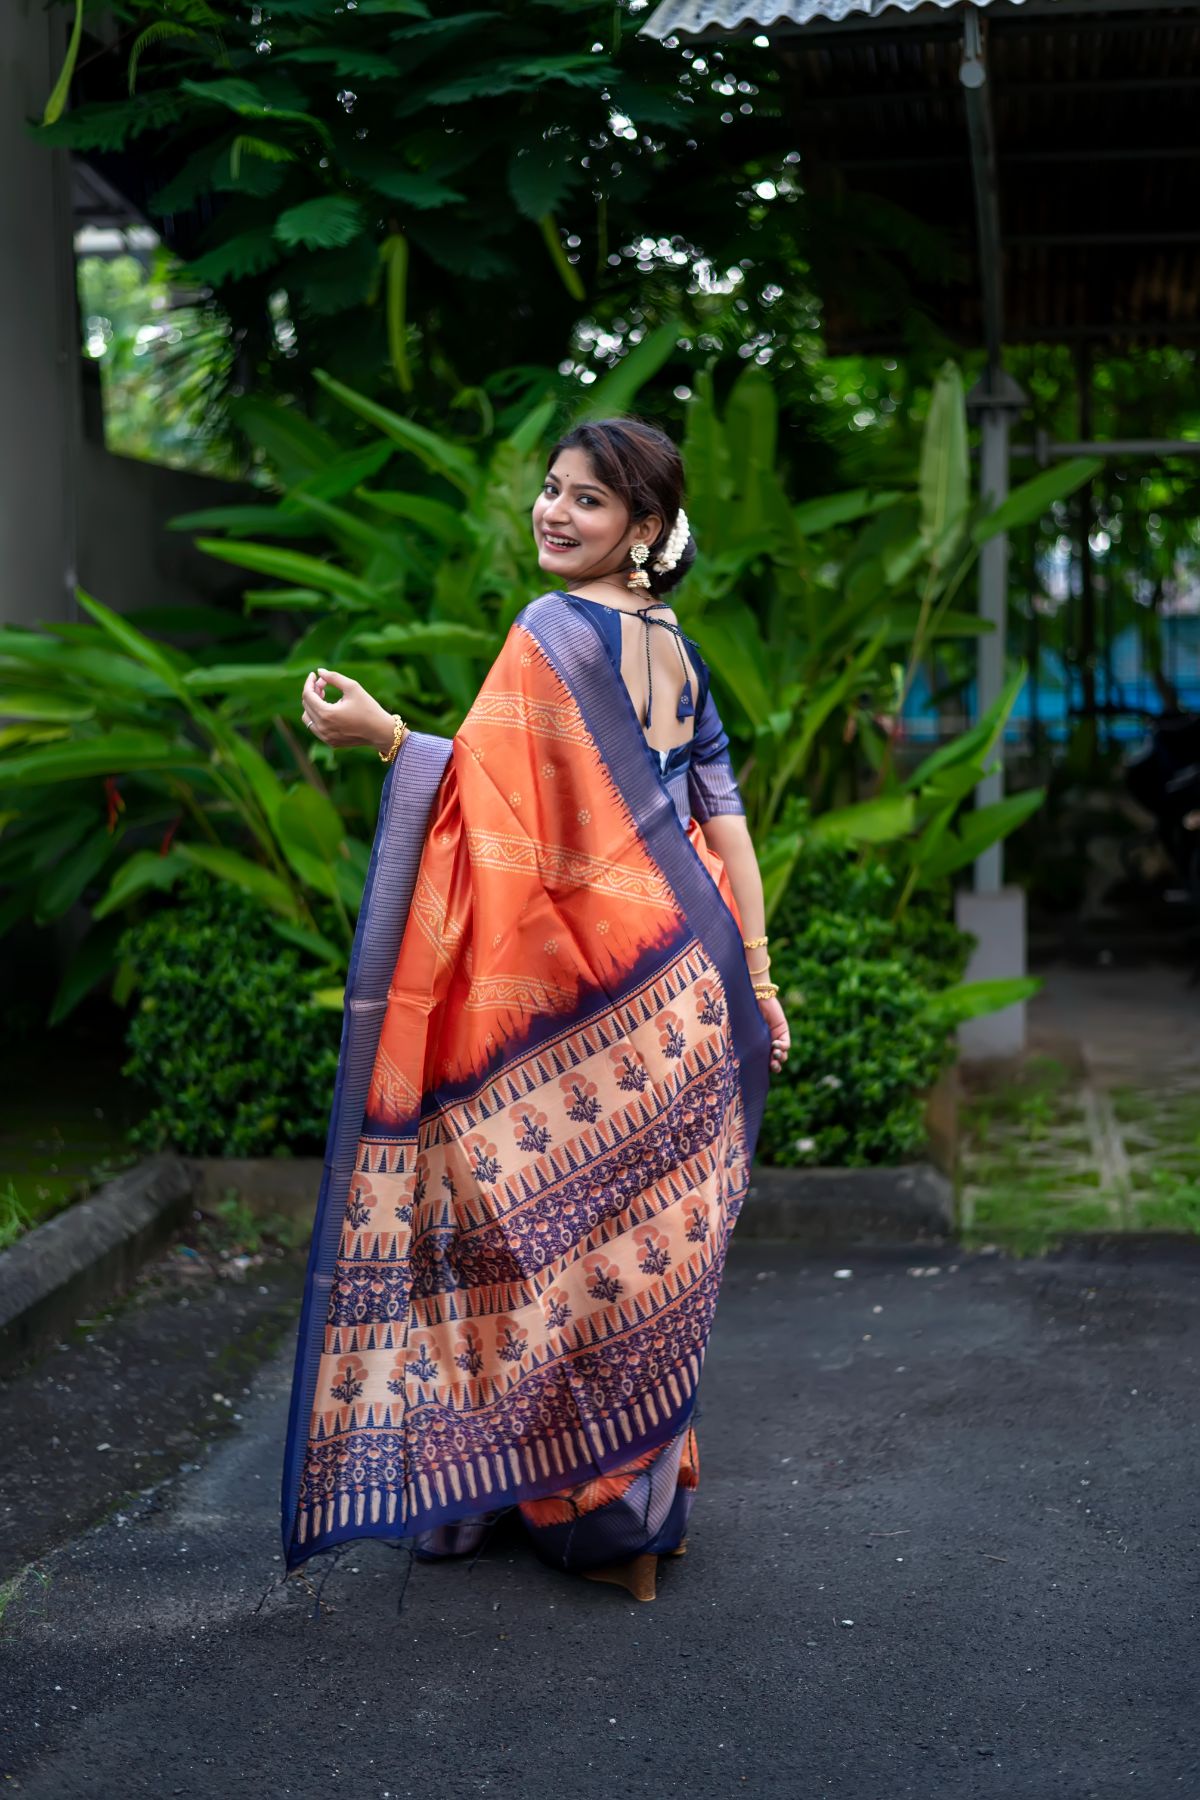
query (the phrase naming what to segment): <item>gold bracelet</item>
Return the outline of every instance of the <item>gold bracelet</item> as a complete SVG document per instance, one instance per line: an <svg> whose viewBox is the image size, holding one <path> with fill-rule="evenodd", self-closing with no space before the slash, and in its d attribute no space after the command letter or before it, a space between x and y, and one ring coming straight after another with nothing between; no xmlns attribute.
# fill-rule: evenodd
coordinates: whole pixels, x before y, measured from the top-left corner
<svg viewBox="0 0 1200 1800"><path fill-rule="evenodd" d="M768 940L768 936L764 935L747 940L743 940L743 947L748 949L767 945Z"/></svg>
<svg viewBox="0 0 1200 1800"><path fill-rule="evenodd" d="M404 722L399 714L391 714L393 721L393 739L388 752L378 752L381 761L386 764L391 763L397 753L400 746L409 733L410 729Z"/></svg>
<svg viewBox="0 0 1200 1800"><path fill-rule="evenodd" d="M769 959L766 967L758 969L749 969L749 973L754 977L769 975Z"/></svg>
<svg viewBox="0 0 1200 1800"><path fill-rule="evenodd" d="M778 984L770 983L754 984L752 990L758 998L772 998L779 992Z"/></svg>

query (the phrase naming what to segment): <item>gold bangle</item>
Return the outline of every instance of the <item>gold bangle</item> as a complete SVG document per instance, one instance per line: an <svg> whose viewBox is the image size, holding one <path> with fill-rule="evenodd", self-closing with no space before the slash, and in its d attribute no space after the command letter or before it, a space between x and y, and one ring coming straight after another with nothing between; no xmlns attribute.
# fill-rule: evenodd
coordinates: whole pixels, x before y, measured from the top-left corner
<svg viewBox="0 0 1200 1800"><path fill-rule="evenodd" d="M767 936L765 935L747 940L743 940L743 947L748 949L758 947L765 946L769 940Z"/></svg>
<svg viewBox="0 0 1200 1800"><path fill-rule="evenodd" d="M779 992L778 984L770 983L754 984L752 990L758 998L772 998Z"/></svg>
<svg viewBox="0 0 1200 1800"><path fill-rule="evenodd" d="M388 752L378 752L381 762L387 764L391 763L397 753L400 746L411 729L404 722L399 714L391 714L393 721L393 739Z"/></svg>

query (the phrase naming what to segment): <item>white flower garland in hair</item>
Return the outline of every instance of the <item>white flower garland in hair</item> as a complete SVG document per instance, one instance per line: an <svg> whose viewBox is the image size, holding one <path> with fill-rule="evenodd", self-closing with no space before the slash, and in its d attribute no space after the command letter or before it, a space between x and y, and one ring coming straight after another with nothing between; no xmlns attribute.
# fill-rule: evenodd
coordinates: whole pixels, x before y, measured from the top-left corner
<svg viewBox="0 0 1200 1800"><path fill-rule="evenodd" d="M652 565L657 574L665 574L676 567L690 536L690 527L685 511L680 508L674 525L666 544Z"/></svg>

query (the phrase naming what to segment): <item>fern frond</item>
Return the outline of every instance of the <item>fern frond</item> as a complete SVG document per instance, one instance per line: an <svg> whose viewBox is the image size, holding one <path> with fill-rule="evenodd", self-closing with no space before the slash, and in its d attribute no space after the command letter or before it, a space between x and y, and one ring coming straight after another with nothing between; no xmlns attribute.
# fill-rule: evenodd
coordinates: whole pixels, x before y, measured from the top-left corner
<svg viewBox="0 0 1200 1800"><path fill-rule="evenodd" d="M174 90L152 92L134 101L88 103L66 114L51 124L35 128L35 134L43 143L78 150L118 151L134 138L149 130L157 129L179 119L183 109Z"/></svg>
<svg viewBox="0 0 1200 1800"><path fill-rule="evenodd" d="M302 64L329 65L337 75L347 79L396 79L399 72L397 64L390 56L370 50L327 46L307 46L287 52L289 62Z"/></svg>
<svg viewBox="0 0 1200 1800"><path fill-rule="evenodd" d="M226 20L227 15L223 15L205 0L163 0L162 10L169 12L176 21L182 24L209 29L218 33Z"/></svg>
<svg viewBox="0 0 1200 1800"><path fill-rule="evenodd" d="M144 29L135 41L130 52L128 63L128 88L131 96L135 94L138 64L143 50L155 43L174 37L181 37L199 41L201 33L190 27L170 21L157 21Z"/></svg>
<svg viewBox="0 0 1200 1800"><path fill-rule="evenodd" d="M284 163L297 161L295 155L286 147L261 138L247 135L236 136L230 147L230 171L235 182L240 177L241 159L243 155L255 156L269 163Z"/></svg>
<svg viewBox="0 0 1200 1800"><path fill-rule="evenodd" d="M275 223L274 234L279 241L291 248L326 249L344 246L362 234L365 221L363 209L357 201L342 195L325 195L301 203L285 211Z"/></svg>
<svg viewBox="0 0 1200 1800"><path fill-rule="evenodd" d="M270 232L265 229L240 233L194 259L187 266L187 274L194 280L219 286L225 282L241 279L261 272L279 260L279 252Z"/></svg>
<svg viewBox="0 0 1200 1800"><path fill-rule="evenodd" d="M376 246L365 233L344 249L300 253L282 265L278 284L286 289L300 316L307 314L331 318L365 303L380 269Z"/></svg>

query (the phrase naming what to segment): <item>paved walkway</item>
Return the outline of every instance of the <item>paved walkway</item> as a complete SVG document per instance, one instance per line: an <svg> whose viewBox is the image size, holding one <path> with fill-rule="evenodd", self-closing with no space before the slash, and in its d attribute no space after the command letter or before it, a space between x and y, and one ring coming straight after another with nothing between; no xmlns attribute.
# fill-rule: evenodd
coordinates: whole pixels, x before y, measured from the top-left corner
<svg viewBox="0 0 1200 1800"><path fill-rule="evenodd" d="M407 1557L380 1543L355 1545L327 1569L316 1617L310 1580L278 1583L277 1499L292 1345L275 1352L238 1404L242 1421L192 1468L28 1568L0 1628L0 1766L6 1789L36 1800L217 1794L275 1800L431 1800L493 1794L524 1800L621 1796L870 1800L1119 1800L1200 1794L1195 1473L1200 1461L1200 1272L1195 1259L1011 1262L999 1256L904 1251L828 1259L795 1248L746 1243L733 1256L710 1350L699 1425L703 1479L687 1556L665 1566L653 1606L543 1568L518 1537L498 1538L475 1567L415 1565L399 1606Z"/></svg>
<svg viewBox="0 0 1200 1800"><path fill-rule="evenodd" d="M1044 987L1029 1008L1028 1053L1022 1073L985 1076L963 1120L959 1223L975 1245L991 1239L1006 1247L1043 1248L1065 1231L1200 1231L1200 988L1189 987L1187 970L1166 965L1082 969L1060 963L1043 972Z"/></svg>
<svg viewBox="0 0 1200 1800"><path fill-rule="evenodd" d="M1082 1051L1092 1077L1102 1086L1153 1079L1165 1073L1187 1074L1200 1084L1200 986L1189 986L1189 971L1181 965L1157 964L1083 968L1058 962L1042 972L1043 990L1028 1007L1030 1052L1056 1055L1075 1046Z"/></svg>

